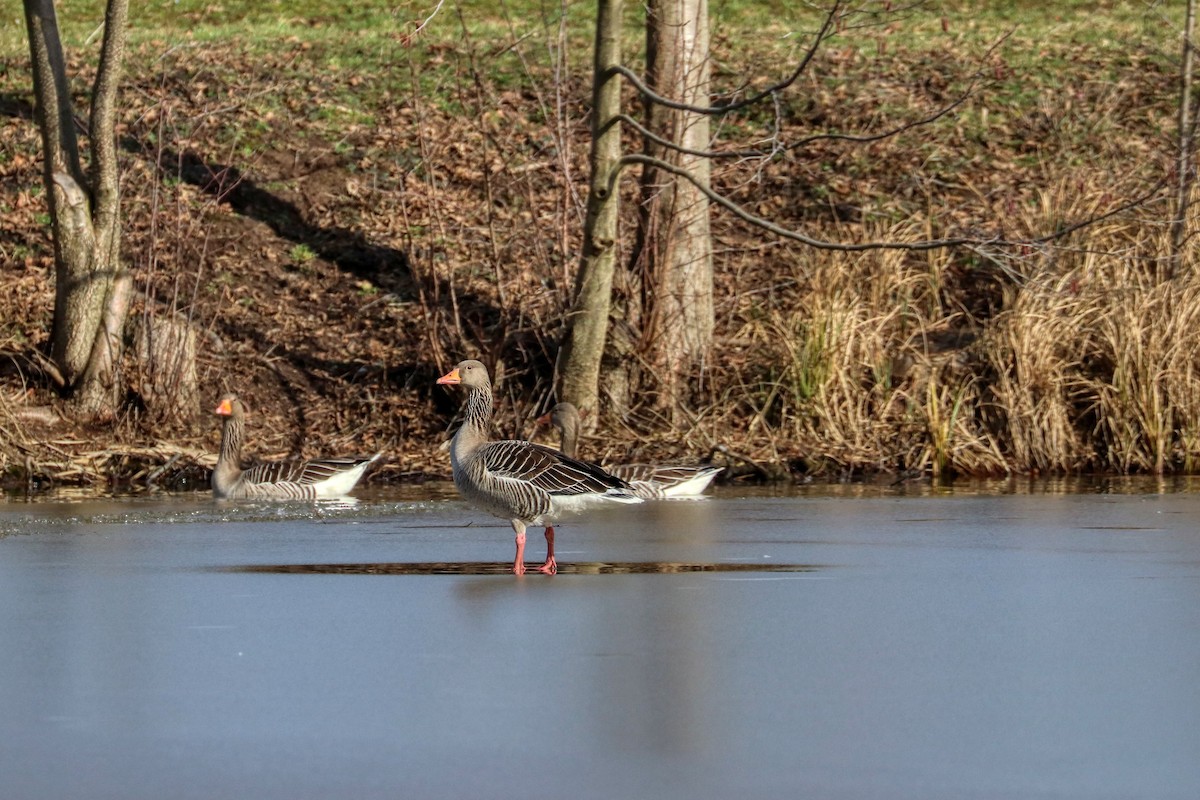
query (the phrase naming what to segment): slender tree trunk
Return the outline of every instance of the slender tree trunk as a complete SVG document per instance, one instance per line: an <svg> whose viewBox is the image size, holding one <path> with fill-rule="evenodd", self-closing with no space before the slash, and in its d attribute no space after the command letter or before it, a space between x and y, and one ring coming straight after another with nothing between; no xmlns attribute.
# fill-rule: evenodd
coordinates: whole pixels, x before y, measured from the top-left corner
<svg viewBox="0 0 1200 800"><path fill-rule="evenodd" d="M676 410L689 398L689 379L708 363L713 331L713 274L708 199L691 181L647 166L642 177L642 202L634 264L643 299L642 347L657 379L658 405ZM647 38L647 84L657 93L692 106L709 106L709 41L707 0L651 0L648 9ZM646 113L648 129L687 150L707 150L711 141L708 115L665 107L648 99ZM711 171L709 159L680 152L646 139L645 154L685 169L701 184L708 186Z"/></svg>
<svg viewBox="0 0 1200 800"><path fill-rule="evenodd" d="M600 367L608 328L618 236L617 229L619 198L617 183L620 152L620 124L615 118L620 112L620 78L610 72L610 68L620 63L621 0L599 0L595 41L591 167L590 187L584 231L582 259L576 280L575 300L559 356L560 399L570 402L583 411L593 410L597 404Z"/></svg>
<svg viewBox="0 0 1200 800"><path fill-rule="evenodd" d="M24 0L32 63L38 122L42 135L44 172L56 259L56 287L52 357L79 410L92 415L112 415L118 399L116 371L121 349L121 335L131 292L129 275L121 268L119 251L120 235L119 192L115 130L116 99L125 48L129 0L109 0L100 62L93 91L89 130L90 169L86 175L81 162L63 50L52 0Z"/></svg>
<svg viewBox="0 0 1200 800"><path fill-rule="evenodd" d="M1178 113L1178 132L1177 177L1175 205L1175 215L1170 227L1171 252L1170 257L1170 272L1173 276L1178 270L1186 235L1186 223L1191 190L1194 178L1192 155L1195 123L1192 119L1194 56L1192 42L1195 25L1195 0L1187 0L1181 68L1181 90Z"/></svg>

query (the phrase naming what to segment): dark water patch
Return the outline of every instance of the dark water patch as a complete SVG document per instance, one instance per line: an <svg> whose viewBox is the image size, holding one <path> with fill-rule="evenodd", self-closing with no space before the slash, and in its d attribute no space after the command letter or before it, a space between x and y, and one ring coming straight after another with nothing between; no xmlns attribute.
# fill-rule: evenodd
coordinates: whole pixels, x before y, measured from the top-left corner
<svg viewBox="0 0 1200 800"><path fill-rule="evenodd" d="M512 562L393 562L395 563L244 565L217 568L222 572L288 574L376 574L399 575L491 575L512 574ZM645 574L708 573L782 573L814 572L824 568L818 565L678 562L652 562L590 562L563 564L558 565L558 574ZM536 565L530 564L527 568L530 574L537 574Z"/></svg>
<svg viewBox="0 0 1200 800"><path fill-rule="evenodd" d="M1163 531L1163 528L1154 526L1131 526L1109 525L1096 525L1094 526L1077 526L1078 530L1118 531Z"/></svg>

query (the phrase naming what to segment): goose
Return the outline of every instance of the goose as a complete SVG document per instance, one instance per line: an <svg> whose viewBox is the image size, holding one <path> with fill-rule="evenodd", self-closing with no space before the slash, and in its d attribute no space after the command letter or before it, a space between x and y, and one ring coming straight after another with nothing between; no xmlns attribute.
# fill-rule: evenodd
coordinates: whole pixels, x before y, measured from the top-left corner
<svg viewBox="0 0 1200 800"><path fill-rule="evenodd" d="M380 452L368 458L331 458L306 461L260 463L244 470L240 467L245 425L245 407L234 393L223 395L213 413L222 418L222 433L219 454L211 479L213 494L216 499L261 499L306 500L344 497L353 489L370 465L382 456Z"/></svg>
<svg viewBox="0 0 1200 800"><path fill-rule="evenodd" d="M440 385L460 385L466 389L463 422L451 441L450 450L454 482L461 496L478 509L509 521L515 534L516 553L512 572L519 575L525 574L524 551L527 526L544 526L548 557L538 571L553 575L559 569L554 554L554 523L565 514L610 502L639 503L643 500L633 494L627 483L594 465L571 458L556 450L529 442L516 440L490 440L490 428L493 415L493 397L489 374L484 364L476 360L464 360L436 381Z"/></svg>
<svg viewBox="0 0 1200 800"><path fill-rule="evenodd" d="M635 494L645 499L655 499L700 496L723 467L709 466L665 466L646 464L626 464L612 466L604 465L606 470L630 484ZM580 415L576 407L568 402L561 402L536 421L540 425L551 425L558 429L561 438L560 450L569 457L576 457Z"/></svg>

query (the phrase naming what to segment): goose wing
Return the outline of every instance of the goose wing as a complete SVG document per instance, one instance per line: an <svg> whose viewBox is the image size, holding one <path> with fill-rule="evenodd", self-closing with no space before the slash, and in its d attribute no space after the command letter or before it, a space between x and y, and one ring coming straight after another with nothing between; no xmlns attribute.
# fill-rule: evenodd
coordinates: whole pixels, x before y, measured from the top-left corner
<svg viewBox="0 0 1200 800"><path fill-rule="evenodd" d="M516 480L533 485L553 495L605 494L613 490L629 491L628 484L595 465L565 456L559 451L529 442L511 440L491 442L482 448L480 457L487 471L498 477Z"/></svg>
<svg viewBox="0 0 1200 800"><path fill-rule="evenodd" d="M671 466L647 464L622 464L610 468L612 474L628 482L640 481L656 483L665 486L670 486L688 481L698 477L718 474L723 468L708 466Z"/></svg>
<svg viewBox="0 0 1200 800"><path fill-rule="evenodd" d="M267 462L255 464L244 472L245 479L253 483L294 483L302 485L316 484L353 469L363 463L374 459L352 458L324 458L307 461L293 461Z"/></svg>

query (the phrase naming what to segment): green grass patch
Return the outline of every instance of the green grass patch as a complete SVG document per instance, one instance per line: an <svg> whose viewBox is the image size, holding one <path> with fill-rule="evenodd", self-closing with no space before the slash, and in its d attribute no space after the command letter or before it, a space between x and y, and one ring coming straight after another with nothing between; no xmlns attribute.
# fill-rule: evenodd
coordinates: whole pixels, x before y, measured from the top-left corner
<svg viewBox="0 0 1200 800"><path fill-rule="evenodd" d="M208 0L154 0L131 8L129 75L152 73L161 60L184 48L203 61L203 51L231 49L260 60L275 83L298 74L312 74L314 64L334 88L330 97L314 97L314 113L332 125L373 124L372 105L418 94L433 99L448 113L471 113L469 98L479 80L492 92L526 89L531 81L548 78L557 54L564 51L572 72L585 77L590 64L595 3L536 0L450 0L434 15L436 2L390 2L335 0L231 0L217 4ZM807 76L831 87L844 80L850 58L876 62L881 83L898 64L907 63L914 81L938 67L920 62L922 53L957 52L963 59L977 59L1000 105L1027 105L1036 86L1054 85L1056 76L1072 72L1081 47L1093 53L1097 81L1115 81L1138 60L1169 64L1177 57L1181 6L1066 0L1044 4L1026 0L978 4L962 0L945 0L886 14L882 3L845 20ZM783 77L803 54L825 15L820 6L781 0L711 0L710 11L715 69L714 91L718 94L745 85L764 86ZM67 52L94 62L98 55L104 0L59 3L59 19ZM9 7L0 36L0 58L27 59L24 19L19 7ZM637 69L644 46L644 12L641 5L627 1L625 49L629 63ZM272 111L272 91L255 98L256 113ZM246 76L223 76L217 64L214 84L245 82ZM810 92L804 83L790 102L802 102ZM983 63L988 48L1007 35L1007 40ZM26 76L13 74L2 81L22 84ZM759 123L767 110L750 112ZM359 75L355 86L344 82Z"/></svg>
<svg viewBox="0 0 1200 800"><path fill-rule="evenodd" d="M405 49L454 46L493 55L523 40L529 53L555 45L560 22L565 18L566 47L580 66L588 63L595 3L536 0L450 0L431 18L437 3L333 0L177 0L132 4L130 42L161 42L165 48L184 42L235 42L256 52L273 52L294 40L323 48L325 61L331 68L357 70L382 59L402 63ZM868 12L851 17L831 42L867 54L898 45L910 50L949 46L985 46L1011 30L1016 51L1025 52L1029 64L1045 57L1031 43L1088 44L1119 54L1134 42L1171 54L1177 53L1183 5L1070 0L973 3L965 0L919 4L899 13L885 13L883 3L868 5ZM801 52L825 15L821 7L787 0L712 0L709 10L716 47L747 47L774 55ZM99 39L104 0L79 0L58 5L59 21L67 51L83 51ZM3 13L4 25L0 27L0 55L11 57L27 53L24 18L18 5L8 5ZM641 52L644 18L641 4L625 3L627 53ZM424 21L428 23L411 42L410 33Z"/></svg>

